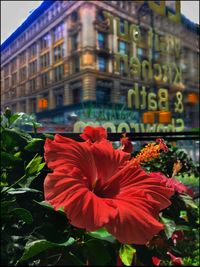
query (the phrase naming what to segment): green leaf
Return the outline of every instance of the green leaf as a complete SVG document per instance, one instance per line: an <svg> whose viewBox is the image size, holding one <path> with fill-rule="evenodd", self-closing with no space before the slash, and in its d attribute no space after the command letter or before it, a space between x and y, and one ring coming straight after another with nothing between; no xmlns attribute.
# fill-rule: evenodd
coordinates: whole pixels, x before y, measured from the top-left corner
<svg viewBox="0 0 200 267"><path fill-rule="evenodd" d="M22 188L29 188L32 182L32 181L36 179L40 173L41 172L37 173L34 175L26 177L26 175L23 180L18 183Z"/></svg>
<svg viewBox="0 0 200 267"><path fill-rule="evenodd" d="M7 214L12 210L15 205L16 201L16 199L12 199L14 200L5 201L1 201L1 213L2 219L4 215Z"/></svg>
<svg viewBox="0 0 200 267"><path fill-rule="evenodd" d="M54 140L54 135L53 134L43 133L43 134L45 138L50 138L48 139Z"/></svg>
<svg viewBox="0 0 200 267"><path fill-rule="evenodd" d="M54 210L53 206L45 201L37 202L39 201L33 200L34 202L45 208L50 210Z"/></svg>
<svg viewBox="0 0 200 267"><path fill-rule="evenodd" d="M184 194L178 196L184 201L184 202L186 206L186 207L190 207L194 209L198 209L198 207L191 197L188 195L182 195Z"/></svg>
<svg viewBox="0 0 200 267"><path fill-rule="evenodd" d="M21 117L23 115L19 114L16 113L12 115L9 119L9 123L10 125L14 123L17 119Z"/></svg>
<svg viewBox="0 0 200 267"><path fill-rule="evenodd" d="M166 218L161 215L160 214L161 222L164 223L165 227L165 229L164 230L166 235L168 239L171 238L171 237L173 233L176 229L176 225L174 221L168 218Z"/></svg>
<svg viewBox="0 0 200 267"><path fill-rule="evenodd" d="M19 151L15 153L14 156L18 158L21 156L21 151Z"/></svg>
<svg viewBox="0 0 200 267"><path fill-rule="evenodd" d="M185 225L176 225L176 229L177 231L180 230L186 231L190 231L193 229L189 226Z"/></svg>
<svg viewBox="0 0 200 267"><path fill-rule="evenodd" d="M120 258L124 265L129 266L131 266L133 259L133 258L136 253L136 249L134 248L130 245L126 244L122 244L120 248L119 253Z"/></svg>
<svg viewBox="0 0 200 267"><path fill-rule="evenodd" d="M11 207L16 201L14 198L13 200L5 201L1 201L1 209L8 209L10 205Z"/></svg>
<svg viewBox="0 0 200 267"><path fill-rule="evenodd" d="M24 131L20 130L22 129L17 128L13 128L11 129L6 129L4 130L4 134L6 134L13 138L14 140L18 142L23 141L26 143L26 142L30 142L32 139L31 135L30 135Z"/></svg>
<svg viewBox="0 0 200 267"><path fill-rule="evenodd" d="M39 164L38 168L38 172L42 170L46 164L46 162Z"/></svg>
<svg viewBox="0 0 200 267"><path fill-rule="evenodd" d="M15 188L10 188L8 192L7 190L7 193L13 195L17 194L21 194L29 192L36 193L42 193L44 192L35 189L29 188L19 188L13 189ZM7 189L7 187L5 187L2 191L3 194L3 191Z"/></svg>
<svg viewBox="0 0 200 267"><path fill-rule="evenodd" d="M44 146L44 140L40 138L33 138L31 142L28 143L25 147L25 149L29 151L36 152L40 151L43 146Z"/></svg>
<svg viewBox="0 0 200 267"><path fill-rule="evenodd" d="M95 231L86 233L88 234L88 235L98 239L104 240L108 241L112 243L116 241L116 240L111 234L106 231L106 229L102 228Z"/></svg>
<svg viewBox="0 0 200 267"><path fill-rule="evenodd" d="M39 202L35 200L32 201L36 203L37 203L37 204L46 209L55 211L52 205L48 203L45 201ZM61 214L65 215L64 209L62 207L58 209L57 212L61 213Z"/></svg>
<svg viewBox="0 0 200 267"><path fill-rule="evenodd" d="M40 156L35 155L35 156L28 164L25 169L26 176L28 176L38 172L43 168L45 164L43 162L41 166L40 164L42 160L42 157Z"/></svg>
<svg viewBox="0 0 200 267"><path fill-rule="evenodd" d="M25 223L30 224L33 222L33 218L31 214L28 210L21 208L17 208L13 210L12 211L11 213L19 219L24 221Z"/></svg>
<svg viewBox="0 0 200 267"><path fill-rule="evenodd" d="M86 242L85 241L84 247L86 250L86 254L89 260L90 265L99 265L97 266L107 265L111 259L111 257L108 252L105 246L104 245L103 241L99 240L92 239Z"/></svg>
<svg viewBox="0 0 200 267"><path fill-rule="evenodd" d="M1 151L1 166L3 167L12 166L18 164L21 160L21 159L9 153Z"/></svg>
<svg viewBox="0 0 200 267"><path fill-rule="evenodd" d="M44 239L33 241L29 243L26 244L25 249L25 250L22 256L18 261L18 263L20 263L29 259L50 248L57 247L65 247L70 246L75 242L74 238L70 237L67 242L61 243L56 243L50 242Z"/></svg>

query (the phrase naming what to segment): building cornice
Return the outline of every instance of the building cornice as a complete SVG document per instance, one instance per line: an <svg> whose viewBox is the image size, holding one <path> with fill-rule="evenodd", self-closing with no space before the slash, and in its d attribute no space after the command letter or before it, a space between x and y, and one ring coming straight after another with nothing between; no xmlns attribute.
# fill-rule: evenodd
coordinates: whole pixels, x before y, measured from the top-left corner
<svg viewBox="0 0 200 267"><path fill-rule="evenodd" d="M9 37L5 40L1 46L1 51L2 51L8 47L15 39L29 27L32 23L36 21L39 16L41 15L57 1L53 0L50 1L46 0L45 0L38 8L34 10L31 14Z"/></svg>

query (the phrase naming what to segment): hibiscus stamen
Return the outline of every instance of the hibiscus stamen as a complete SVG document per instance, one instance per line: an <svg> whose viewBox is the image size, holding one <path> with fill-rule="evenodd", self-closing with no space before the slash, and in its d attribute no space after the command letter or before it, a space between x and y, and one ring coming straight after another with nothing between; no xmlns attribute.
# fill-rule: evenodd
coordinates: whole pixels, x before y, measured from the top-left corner
<svg viewBox="0 0 200 267"><path fill-rule="evenodd" d="M98 179L97 177L92 185L92 192L94 192L96 186L98 181Z"/></svg>

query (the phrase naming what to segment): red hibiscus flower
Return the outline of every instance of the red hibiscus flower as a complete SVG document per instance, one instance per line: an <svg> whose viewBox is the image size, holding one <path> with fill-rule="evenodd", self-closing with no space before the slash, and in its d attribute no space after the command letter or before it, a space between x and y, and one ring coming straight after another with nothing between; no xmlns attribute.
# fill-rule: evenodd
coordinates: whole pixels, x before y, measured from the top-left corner
<svg viewBox="0 0 200 267"><path fill-rule="evenodd" d="M174 231L171 238L175 246L176 246L177 240L183 240L184 238L184 232L180 230L176 230L178 231Z"/></svg>
<svg viewBox="0 0 200 267"><path fill-rule="evenodd" d="M169 255L173 264L179 265L183 265L183 261L182 258L174 256L172 253L168 252L167 251L167 255Z"/></svg>
<svg viewBox="0 0 200 267"><path fill-rule="evenodd" d="M160 266L161 260L158 258L154 256L153 255L152 260L154 265L156 266Z"/></svg>
<svg viewBox="0 0 200 267"><path fill-rule="evenodd" d="M155 140L157 141L155 142L159 143L160 146L162 150L166 153L170 150L169 149L166 144L164 140L165 139L159 138Z"/></svg>
<svg viewBox="0 0 200 267"><path fill-rule="evenodd" d="M73 226L91 231L104 227L122 243L131 244L145 244L165 226L158 221L160 210L164 209L171 204L169 200L174 191L159 182L160 180L147 174L139 165L130 160L130 154L119 150L114 150L112 144L104 138L100 141L92 144L87 142L78 142L68 138L63 137L57 134L53 141L47 139L44 146L45 152L45 159L49 168L53 170L45 179L44 186L45 200L51 204L55 210L63 207L67 217ZM89 140L92 137L88 135Z"/></svg>
<svg viewBox="0 0 200 267"><path fill-rule="evenodd" d="M107 134L105 128L101 127L98 127L94 128L90 126L86 126L84 129L83 133L81 134L80 135L80 136L83 140L92 142L92 143L97 141L97 142L107 138Z"/></svg>
<svg viewBox="0 0 200 267"><path fill-rule="evenodd" d="M125 152L130 153L132 152L133 148L133 146L131 142L127 136L126 138L126 134L127 133L123 134L121 140L120 138L121 146L119 149Z"/></svg>
<svg viewBox="0 0 200 267"><path fill-rule="evenodd" d="M192 198L193 196L193 191L186 186L180 182L173 178L168 178L161 173L157 172L159 173L151 172L150 175L156 177L161 178L162 183L163 183L168 187L181 194L182 193L186 193L190 195Z"/></svg>

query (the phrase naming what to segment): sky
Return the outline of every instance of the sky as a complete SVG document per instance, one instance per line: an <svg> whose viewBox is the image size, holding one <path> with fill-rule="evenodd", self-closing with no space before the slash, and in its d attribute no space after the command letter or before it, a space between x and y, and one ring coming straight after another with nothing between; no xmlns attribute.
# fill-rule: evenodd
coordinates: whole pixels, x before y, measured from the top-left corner
<svg viewBox="0 0 200 267"><path fill-rule="evenodd" d="M43 1L26 1L28 0L20 1L7 1L1 0L1 44L17 29L30 14L33 10L37 8ZM199 24L199 1L181 1L181 13L187 17L189 19L194 22Z"/></svg>

